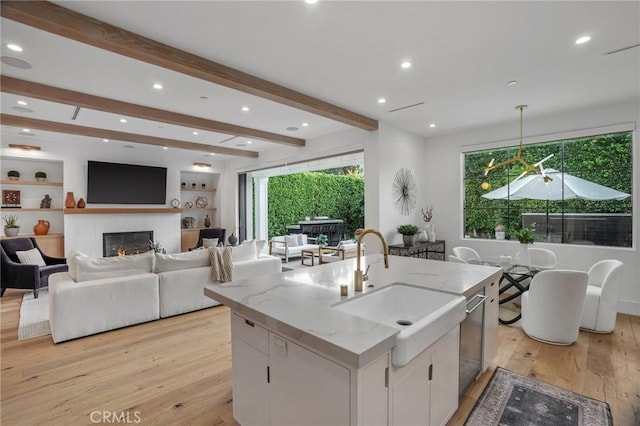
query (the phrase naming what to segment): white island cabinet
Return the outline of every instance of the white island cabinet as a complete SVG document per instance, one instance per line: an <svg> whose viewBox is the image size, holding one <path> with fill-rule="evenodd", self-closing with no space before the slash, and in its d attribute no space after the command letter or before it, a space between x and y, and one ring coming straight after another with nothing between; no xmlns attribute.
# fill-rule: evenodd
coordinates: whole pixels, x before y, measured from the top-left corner
<svg viewBox="0 0 640 426"><path fill-rule="evenodd" d="M366 297L367 292L400 283L461 295L475 294L482 289L495 300L489 309L497 311L497 296L494 288L501 274L498 268L390 256L390 268L385 270L381 255L363 257L364 268L371 264L367 286L363 293L354 293L351 281L356 262L349 260L247 280L205 286L205 294L229 307L231 311L233 394L234 417L242 426L262 425L348 425L359 426L382 425L445 425L458 407L460 325L437 332L439 337L406 363L396 367L392 362L399 329L340 310L336 306L353 298ZM497 324L486 324L483 335L486 344L495 345ZM348 296L340 296L339 288L342 283L350 284ZM485 313L485 320L497 322L497 312ZM496 348L485 348L485 355L492 356Z"/></svg>
<svg viewBox="0 0 640 426"><path fill-rule="evenodd" d="M368 365L358 369L340 364L319 353L305 348L236 313L231 313L234 418L244 426L259 425L391 425L419 424L424 425L444 425L457 408L458 390L458 355L459 327L455 328L405 366L397 368L390 365L388 352Z"/></svg>

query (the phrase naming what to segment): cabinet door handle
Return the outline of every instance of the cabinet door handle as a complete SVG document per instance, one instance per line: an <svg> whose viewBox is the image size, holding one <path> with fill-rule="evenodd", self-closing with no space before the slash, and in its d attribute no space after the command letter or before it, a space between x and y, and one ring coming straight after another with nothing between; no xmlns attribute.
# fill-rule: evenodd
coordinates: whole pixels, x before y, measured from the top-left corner
<svg viewBox="0 0 640 426"><path fill-rule="evenodd" d="M267 383L270 383L270 368L271 367L267 366Z"/></svg>
<svg viewBox="0 0 640 426"><path fill-rule="evenodd" d="M247 319L245 319L245 324L249 325L249 326L253 327L256 325L253 322Z"/></svg>
<svg viewBox="0 0 640 426"><path fill-rule="evenodd" d="M433 378L433 364L431 364L429 365L428 374L428 379L430 382Z"/></svg>
<svg viewBox="0 0 640 426"><path fill-rule="evenodd" d="M389 386L389 367L386 367L385 370L385 388L388 388Z"/></svg>

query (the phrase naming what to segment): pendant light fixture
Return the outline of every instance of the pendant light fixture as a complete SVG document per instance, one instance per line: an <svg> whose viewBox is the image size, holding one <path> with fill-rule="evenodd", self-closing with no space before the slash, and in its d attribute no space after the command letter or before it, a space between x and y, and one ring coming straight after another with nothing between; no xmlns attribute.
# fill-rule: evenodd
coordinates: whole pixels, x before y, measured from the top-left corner
<svg viewBox="0 0 640 426"><path fill-rule="evenodd" d="M487 176L489 172L500 167L519 162L524 166L524 170L513 182L519 180L530 172L535 172L539 167L540 173L546 183L552 180L550 176L546 174L542 165L547 160L555 155L551 154L535 164L531 164L522 158L523 140L523 112L527 105L519 105L515 108L520 111L520 141L516 155L509 159L503 161L494 165L495 159L491 159L490 163L484 168L484 175ZM490 185L486 182L483 183L483 189L489 189Z"/></svg>

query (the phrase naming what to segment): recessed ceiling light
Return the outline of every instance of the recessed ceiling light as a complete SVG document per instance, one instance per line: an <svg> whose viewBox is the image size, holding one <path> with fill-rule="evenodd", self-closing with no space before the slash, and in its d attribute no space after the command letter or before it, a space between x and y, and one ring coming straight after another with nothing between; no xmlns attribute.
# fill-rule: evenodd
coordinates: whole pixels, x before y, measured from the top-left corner
<svg viewBox="0 0 640 426"><path fill-rule="evenodd" d="M252 144L252 142L253 141L249 140L248 139L247 144Z"/></svg>
<svg viewBox="0 0 640 426"><path fill-rule="evenodd" d="M579 38L574 42L577 44L583 44L589 41L590 41L591 37L589 36L583 36Z"/></svg>
<svg viewBox="0 0 640 426"><path fill-rule="evenodd" d="M305 3L308 4L313 5L311 4L316 4L318 0L305 0Z"/></svg>
<svg viewBox="0 0 640 426"><path fill-rule="evenodd" d="M26 132L27 133L31 131L31 130L27 128L23 128L22 131L22 132Z"/></svg>
<svg viewBox="0 0 640 426"><path fill-rule="evenodd" d="M28 104L26 101L20 100L16 102L18 103L17 104L25 106L29 105Z"/></svg>
<svg viewBox="0 0 640 426"><path fill-rule="evenodd" d="M432 124L429 124L430 129L431 128L435 128L437 125L434 123L430 123Z"/></svg>
<svg viewBox="0 0 640 426"><path fill-rule="evenodd" d="M405 61L401 63L401 67L404 69L407 69L411 67L412 65L412 63L408 61Z"/></svg>
<svg viewBox="0 0 640 426"><path fill-rule="evenodd" d="M20 46L16 44L9 43L8 45L7 43L7 47L11 50L18 52L22 52L23 50L24 49Z"/></svg>
<svg viewBox="0 0 640 426"><path fill-rule="evenodd" d="M20 59L8 56L4 56L0 57L0 62L7 65L21 69L31 69L32 65L29 63Z"/></svg>
<svg viewBox="0 0 640 426"><path fill-rule="evenodd" d="M386 99L384 98L379 98L377 102L380 104L382 104L386 103Z"/></svg>
<svg viewBox="0 0 640 426"><path fill-rule="evenodd" d="M102 139L103 142L108 143L109 141L109 139Z"/></svg>
<svg viewBox="0 0 640 426"><path fill-rule="evenodd" d="M310 125L306 122L303 122L302 125L303 127L307 127Z"/></svg>
<svg viewBox="0 0 640 426"><path fill-rule="evenodd" d="M208 97L206 96L200 96L200 99L203 100L203 101L208 99Z"/></svg>
<svg viewBox="0 0 640 426"><path fill-rule="evenodd" d="M292 126L291 127L287 127L286 130L289 131L298 131L299 129L298 127Z"/></svg>
<svg viewBox="0 0 640 426"><path fill-rule="evenodd" d="M249 107L245 106L244 105L241 109L242 111L247 112L250 110Z"/></svg>
<svg viewBox="0 0 640 426"><path fill-rule="evenodd" d="M166 147L163 147L163 150L167 150L170 148Z"/></svg>
<svg viewBox="0 0 640 426"><path fill-rule="evenodd" d="M160 83L155 83L151 86L155 89L159 90L163 89L163 85Z"/></svg>
<svg viewBox="0 0 640 426"><path fill-rule="evenodd" d="M193 135L197 135L200 134L196 131L193 131L192 133Z"/></svg>
<svg viewBox="0 0 640 426"><path fill-rule="evenodd" d="M123 118L119 120L121 123L127 123L127 120Z"/></svg>
<svg viewBox="0 0 640 426"><path fill-rule="evenodd" d="M507 85L512 86L518 84L518 81L514 80L507 82Z"/></svg>

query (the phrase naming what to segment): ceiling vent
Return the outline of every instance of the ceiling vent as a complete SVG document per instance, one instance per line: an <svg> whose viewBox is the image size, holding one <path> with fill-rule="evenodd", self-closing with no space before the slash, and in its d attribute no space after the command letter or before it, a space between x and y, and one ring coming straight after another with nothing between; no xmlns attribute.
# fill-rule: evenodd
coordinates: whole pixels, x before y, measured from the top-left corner
<svg viewBox="0 0 640 426"><path fill-rule="evenodd" d="M72 120L76 120L81 108L82 107L77 106L75 109L73 114L71 118Z"/></svg>

